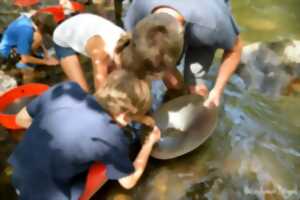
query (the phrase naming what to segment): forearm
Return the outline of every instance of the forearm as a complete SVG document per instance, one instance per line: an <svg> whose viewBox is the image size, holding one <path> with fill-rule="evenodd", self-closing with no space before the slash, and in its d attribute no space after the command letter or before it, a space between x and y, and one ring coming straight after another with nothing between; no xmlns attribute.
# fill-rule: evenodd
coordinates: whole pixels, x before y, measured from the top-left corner
<svg viewBox="0 0 300 200"><path fill-rule="evenodd" d="M107 77L108 73L108 68L110 61L110 57L105 50L105 43L103 39L99 36L98 35L91 37L87 42L86 47L86 51L91 59L93 67L94 80L94 84L96 89L100 87L105 81Z"/></svg>
<svg viewBox="0 0 300 200"><path fill-rule="evenodd" d="M240 61L242 49L242 43L239 37L238 37L236 41L235 45L233 49L226 52L224 52L224 53L221 66L215 83L214 90L216 90L222 93L227 83L231 76L235 71Z"/></svg>
<svg viewBox="0 0 300 200"><path fill-rule="evenodd" d="M94 84L96 89L100 87L106 80L108 75L108 66L109 60L108 56L93 56L92 59L93 70L94 76Z"/></svg>
<svg viewBox="0 0 300 200"><path fill-rule="evenodd" d="M146 140L146 141L142 147L133 164L135 169L135 171L130 175L126 177L120 179L119 182L121 185L127 189L129 189L136 185L137 182L140 178L144 171L148 161L154 142L150 140Z"/></svg>
<svg viewBox="0 0 300 200"><path fill-rule="evenodd" d="M49 54L47 48L43 45L42 44L42 49L44 54L44 58L49 58Z"/></svg>
<svg viewBox="0 0 300 200"><path fill-rule="evenodd" d="M34 64L44 65L46 64L46 60L44 59L37 58L30 55L21 55L21 62L25 64L29 64L27 63Z"/></svg>

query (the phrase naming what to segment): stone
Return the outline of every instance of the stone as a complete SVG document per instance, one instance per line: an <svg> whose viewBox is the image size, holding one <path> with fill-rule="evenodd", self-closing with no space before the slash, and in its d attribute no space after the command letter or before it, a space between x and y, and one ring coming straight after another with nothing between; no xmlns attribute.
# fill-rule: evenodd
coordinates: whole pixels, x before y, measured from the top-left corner
<svg viewBox="0 0 300 200"><path fill-rule="evenodd" d="M281 41L269 42L259 42L248 45L243 48L241 63L238 70L238 73L244 81L248 89L252 89L257 90L267 95L276 97L282 95L291 93L298 90L298 86L290 86L300 78L300 41L292 40L279 40Z"/></svg>
<svg viewBox="0 0 300 200"><path fill-rule="evenodd" d="M6 74L2 71L0 69L0 95L7 91L8 90L17 86L17 81L12 77Z"/></svg>

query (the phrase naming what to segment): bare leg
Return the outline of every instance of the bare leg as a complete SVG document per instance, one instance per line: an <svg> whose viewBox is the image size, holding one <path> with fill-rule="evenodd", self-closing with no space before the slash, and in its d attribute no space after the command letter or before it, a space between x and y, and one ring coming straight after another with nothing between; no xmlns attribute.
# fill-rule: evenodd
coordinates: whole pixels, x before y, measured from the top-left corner
<svg viewBox="0 0 300 200"><path fill-rule="evenodd" d="M78 56L76 55L70 55L72 56L68 56L61 59L60 63L62 67L63 70L69 79L78 83L82 88L83 89L88 92L89 91L89 87L84 76L79 60Z"/></svg>

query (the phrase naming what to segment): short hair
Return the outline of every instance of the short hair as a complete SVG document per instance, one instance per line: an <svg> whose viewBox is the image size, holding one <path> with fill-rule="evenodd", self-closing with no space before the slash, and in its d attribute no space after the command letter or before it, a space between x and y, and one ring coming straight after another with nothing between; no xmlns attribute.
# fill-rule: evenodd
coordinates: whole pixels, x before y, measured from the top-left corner
<svg viewBox="0 0 300 200"><path fill-rule="evenodd" d="M48 34L51 35L52 35L54 31L57 24L55 21L53 14L42 12L36 12L31 18L34 23L38 28L40 32L44 35Z"/></svg>
<svg viewBox="0 0 300 200"><path fill-rule="evenodd" d="M168 14L164 13L156 13L150 15L146 17L137 24L134 29L132 33L132 37L130 41L126 44L127 46L122 50L121 55L121 61L124 68L135 72L138 76L142 78L146 76L165 71L167 68L171 68L175 67L181 56L183 50L184 42L184 33L185 32L181 31L180 25L175 18Z"/></svg>
<svg viewBox="0 0 300 200"><path fill-rule="evenodd" d="M138 115L142 115L146 113L150 109L151 101L151 95L150 88L149 84L145 80L139 79L131 72L124 70L116 70L109 74L106 82L96 91L95 96L99 104L106 110L111 114L114 115L126 112L129 116Z"/></svg>

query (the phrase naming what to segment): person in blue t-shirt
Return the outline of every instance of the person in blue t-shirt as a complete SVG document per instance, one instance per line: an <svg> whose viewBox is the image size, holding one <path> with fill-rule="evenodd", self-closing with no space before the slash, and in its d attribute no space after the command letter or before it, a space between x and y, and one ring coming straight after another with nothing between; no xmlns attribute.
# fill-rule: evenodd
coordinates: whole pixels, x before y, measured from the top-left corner
<svg viewBox="0 0 300 200"><path fill-rule="evenodd" d="M182 44L183 54L181 61L184 69L184 82L187 84L189 92L208 97L203 104L208 107L219 106L222 95L227 82L237 67L240 60L242 46L238 27L235 22L231 13L230 4L230 0L148 0L133 0L129 7L124 20L125 29L129 31L143 24L144 33L133 37L140 37L140 42L135 44L135 52L142 51L146 54L160 48L160 46L171 46L167 39L169 37L165 33L165 27L149 32L148 27L166 18L170 18L168 26L176 27L174 33L181 33L177 40L180 41L184 38L184 43ZM224 50L223 58L219 70L214 86L209 93L204 79L211 64L217 49ZM170 72L165 74L164 82L169 89L181 89L184 87L178 72ZM159 50L155 62L161 65L165 59ZM145 40L153 40L150 46L146 46ZM145 59L145 63L149 63L149 59ZM155 38L160 38L155 44ZM173 58L179 61L180 57Z"/></svg>
<svg viewBox="0 0 300 200"><path fill-rule="evenodd" d="M52 35L54 29L56 25L52 15L44 13L37 12L31 16L29 15L23 14L15 20L9 24L3 33L2 38L0 44L0 57L2 61L6 61L12 56L10 55L16 54L20 56L20 60L17 64L17 68L24 68L30 66L30 64L45 65L57 65L58 61L53 57L48 56L47 50L42 44L43 37L48 34ZM42 48L45 57L36 56L36 53Z"/></svg>
<svg viewBox="0 0 300 200"><path fill-rule="evenodd" d="M85 179L89 168L93 163L98 161L106 165L106 178L113 180L118 180L121 185L128 189L134 186L143 173L153 146L160 138L160 131L156 126L143 144L134 162L129 159L129 142L121 127L125 126L138 116L144 115L150 106L151 93L147 82L136 78L133 74L120 70L116 70L109 75L106 83L93 95L87 94L76 82L65 82L52 87L41 96L35 99L18 113L16 119L17 124L28 129L20 143L9 158L9 163L13 166L12 182L22 200L59 200L78 199L83 191Z"/></svg>

